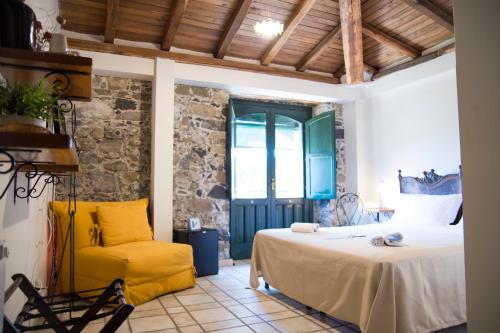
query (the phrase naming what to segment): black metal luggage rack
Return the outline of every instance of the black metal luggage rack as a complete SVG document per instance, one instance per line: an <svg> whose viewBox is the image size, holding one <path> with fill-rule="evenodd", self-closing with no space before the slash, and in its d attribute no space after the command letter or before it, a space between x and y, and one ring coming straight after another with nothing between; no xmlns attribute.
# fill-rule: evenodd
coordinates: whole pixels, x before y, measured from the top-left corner
<svg viewBox="0 0 500 333"><path fill-rule="evenodd" d="M76 172L70 168L70 172L60 172L52 162L27 159L23 156L35 157L42 152L31 145L29 149L16 147L0 147L0 175L12 174L5 188L0 191L0 200L6 196L9 187L13 185L13 200L15 205L16 199L24 199L28 200L39 198L47 187L52 186L53 202L55 198L55 186L62 181L68 185L68 207L69 225L65 232L61 255L58 263L53 247L51 281L49 282L48 295L43 297L24 274L16 274L12 276L13 282L5 292L4 303L8 301L18 288L26 296L27 301L13 323L6 315L3 320L3 329L5 333L15 333L51 329L58 333L71 332L81 332L90 322L109 317L100 332L106 333L116 331L134 309L132 304L127 303L122 287L124 280L116 279L106 287L95 289L78 291L75 287L74 278L74 219L76 212ZM70 293L55 294L56 289L63 261L64 253L69 240L69 273ZM78 153L78 147L74 139L76 128L75 106L68 98L64 98L62 111L69 114L72 142ZM27 185L23 185L18 182L18 177L21 172L25 174ZM61 125L66 133L65 117L63 115ZM68 80L65 90L69 87L69 78L62 73L62 79ZM51 75L60 73L49 73Z"/></svg>
<svg viewBox="0 0 500 333"><path fill-rule="evenodd" d="M123 280L119 279L115 280L107 287L80 292L76 295L55 295L42 297L25 275L17 274L12 277L15 282L5 291L5 303L18 288L28 297L27 301L13 323L8 318L4 317L4 333L15 333L48 329L53 329L56 333L73 332L80 332L91 322L102 318L111 316L100 332L113 332L117 330L133 310L134 306L126 303L122 288ZM76 311L82 313L79 317L73 316Z"/></svg>

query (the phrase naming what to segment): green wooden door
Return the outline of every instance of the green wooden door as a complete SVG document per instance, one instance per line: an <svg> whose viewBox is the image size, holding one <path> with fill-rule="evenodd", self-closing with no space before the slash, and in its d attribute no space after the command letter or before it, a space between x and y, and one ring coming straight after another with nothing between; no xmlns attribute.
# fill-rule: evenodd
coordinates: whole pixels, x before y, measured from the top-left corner
<svg viewBox="0 0 500 333"><path fill-rule="evenodd" d="M304 172L304 124L311 115L311 108L307 107L249 101L233 99L230 104L228 125L229 141L228 139L229 167L231 196L230 207L230 254L233 259L244 259L250 257L255 233L261 229L289 227L292 222L312 221L311 203L305 199Z"/></svg>
<svg viewBox="0 0 500 333"><path fill-rule="evenodd" d="M306 175L306 197L309 199L336 199L336 185L335 132L335 122L334 111L323 113L309 120L305 124L305 153Z"/></svg>

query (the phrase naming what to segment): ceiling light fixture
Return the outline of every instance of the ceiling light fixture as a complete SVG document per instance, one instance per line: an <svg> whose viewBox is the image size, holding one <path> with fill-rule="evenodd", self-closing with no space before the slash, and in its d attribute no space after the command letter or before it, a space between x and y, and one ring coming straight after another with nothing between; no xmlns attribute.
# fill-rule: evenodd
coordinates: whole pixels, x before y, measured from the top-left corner
<svg viewBox="0 0 500 333"><path fill-rule="evenodd" d="M258 22L254 25L254 29L255 33L265 39L270 39L282 34L284 29L284 25L281 22L272 20L269 16L268 18L260 22Z"/></svg>

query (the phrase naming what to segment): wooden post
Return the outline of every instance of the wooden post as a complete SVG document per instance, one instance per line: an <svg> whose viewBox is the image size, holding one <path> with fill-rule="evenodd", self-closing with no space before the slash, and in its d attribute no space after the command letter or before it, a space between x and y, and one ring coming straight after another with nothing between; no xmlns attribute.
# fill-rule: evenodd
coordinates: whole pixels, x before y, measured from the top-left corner
<svg viewBox="0 0 500 333"><path fill-rule="evenodd" d="M363 56L362 33L361 8L360 0L339 0L343 46L345 67L346 69L346 78L348 84L363 82Z"/></svg>

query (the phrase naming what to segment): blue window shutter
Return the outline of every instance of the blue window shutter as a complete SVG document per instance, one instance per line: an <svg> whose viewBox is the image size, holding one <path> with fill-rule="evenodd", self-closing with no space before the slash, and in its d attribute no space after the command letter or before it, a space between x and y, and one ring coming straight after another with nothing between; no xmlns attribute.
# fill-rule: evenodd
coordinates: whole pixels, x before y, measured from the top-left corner
<svg viewBox="0 0 500 333"><path fill-rule="evenodd" d="M336 199L336 179L335 136L335 120L334 111L323 113L309 120L305 124L305 153L306 175L306 197L309 199Z"/></svg>

